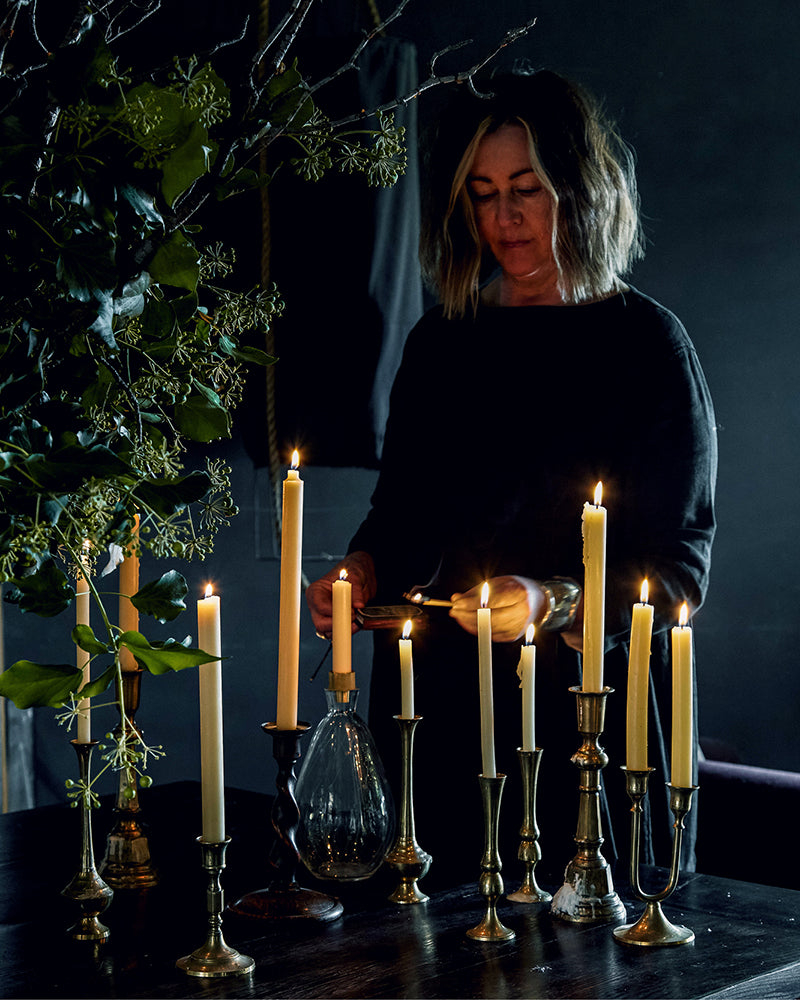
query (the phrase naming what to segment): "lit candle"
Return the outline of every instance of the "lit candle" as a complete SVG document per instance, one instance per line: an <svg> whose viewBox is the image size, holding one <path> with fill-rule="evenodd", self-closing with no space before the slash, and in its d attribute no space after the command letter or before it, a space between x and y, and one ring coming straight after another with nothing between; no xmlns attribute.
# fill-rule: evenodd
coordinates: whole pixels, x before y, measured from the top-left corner
<svg viewBox="0 0 800 1000"><path fill-rule="evenodd" d="M583 647L582 659L583 665L583 677L582 690L590 692L599 692L603 690L606 537L606 510L602 505L602 482L595 487L594 504L585 503L583 513L583 557L585 573L583 600L584 604Z"/></svg>
<svg viewBox="0 0 800 1000"><path fill-rule="evenodd" d="M645 578L641 587L641 602L633 605L629 657L627 696L627 731L626 764L629 769L643 771L648 769L648 707L649 665L654 615L654 608L648 601L648 583Z"/></svg>
<svg viewBox="0 0 800 1000"><path fill-rule="evenodd" d="M496 777L496 771L494 747L493 695L492 672L492 651L491 610L488 606L489 594L488 583L484 583L481 592L481 608L477 610L481 728L482 772L484 777Z"/></svg>
<svg viewBox="0 0 800 1000"><path fill-rule="evenodd" d="M534 636L535 630L533 625L529 625L526 632L525 641L521 648L521 657L518 671L521 678L522 700L522 751L531 751L536 748L534 715L535 699L535 653Z"/></svg>
<svg viewBox="0 0 800 1000"><path fill-rule="evenodd" d="M82 552L76 582L76 625L90 625L90 599L87 575L87 560ZM87 743L91 741L90 698L82 698L78 704L79 713L77 719L77 742L82 743ZM90 680L90 654L77 647L77 669L82 671L82 686L88 684Z"/></svg>
<svg viewBox="0 0 800 1000"><path fill-rule="evenodd" d="M199 689L201 765L202 840L207 843L222 843L225 839L223 751L222 689L221 661L217 660L199 665ZM221 655L220 597L212 594L212 586L207 585L204 598L197 601L198 631L198 645L200 649L217 657Z"/></svg>
<svg viewBox="0 0 800 1000"><path fill-rule="evenodd" d="M404 626L401 639L399 641L399 649L401 680L401 719L414 719L414 689L412 647L410 636L412 625L411 620L407 620Z"/></svg>
<svg viewBox="0 0 800 1000"><path fill-rule="evenodd" d="M692 630L688 625L688 607L685 602L681 607L679 617L679 625L672 629L672 642L673 698L672 711L673 715L672 738L671 783L675 787L688 788L693 787L692 774L693 722L693 681Z"/></svg>
<svg viewBox="0 0 800 1000"><path fill-rule="evenodd" d="M294 451L291 465L283 484L280 587L278 678L276 728L284 731L297 729L297 705L298 697L300 616L302 589L302 551L303 483L298 473L299 457L298 452Z"/></svg>
<svg viewBox="0 0 800 1000"><path fill-rule="evenodd" d="M139 630L139 615L137 610L129 599L139 591L139 558L135 550L138 544L139 526L139 514L135 518L130 552L126 554L124 559L119 568L119 625L122 632ZM120 650L120 662L123 671L133 672L139 669L132 652L123 646Z"/></svg>
<svg viewBox="0 0 800 1000"><path fill-rule="evenodd" d="M334 673L347 673L351 671L352 625L352 586L347 577L347 571L343 569L340 573L340 578L332 583L332 665Z"/></svg>

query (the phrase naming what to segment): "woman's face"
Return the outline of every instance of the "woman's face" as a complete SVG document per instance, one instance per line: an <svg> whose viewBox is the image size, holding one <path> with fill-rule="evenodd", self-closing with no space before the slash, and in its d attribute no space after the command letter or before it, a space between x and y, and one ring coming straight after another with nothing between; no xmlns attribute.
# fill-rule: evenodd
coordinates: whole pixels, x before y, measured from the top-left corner
<svg viewBox="0 0 800 1000"><path fill-rule="evenodd" d="M527 132L521 125L507 124L481 139L467 181L467 189L473 203L478 232L483 242L491 250L502 270L505 281L532 302L545 302L555 298L560 304L561 296L557 288L557 270L552 250L553 199L532 169Z"/></svg>

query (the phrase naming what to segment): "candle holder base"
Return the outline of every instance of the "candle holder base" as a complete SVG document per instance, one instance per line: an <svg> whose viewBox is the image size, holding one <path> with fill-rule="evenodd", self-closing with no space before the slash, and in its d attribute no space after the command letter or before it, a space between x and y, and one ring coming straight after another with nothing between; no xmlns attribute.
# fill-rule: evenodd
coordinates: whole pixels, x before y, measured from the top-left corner
<svg viewBox="0 0 800 1000"><path fill-rule="evenodd" d="M295 730L280 730L275 723L265 723L261 729L273 739L273 756L279 766L276 781L277 792L272 807L271 820L275 838L270 857L270 864L277 874L267 887L246 894L226 908L228 912L238 917L267 921L293 919L326 922L338 919L343 913L343 906L337 898L299 886L295 876L300 859L296 841L296 833L299 823L299 812L294 794L296 780L294 766L300 756L300 740L310 729L309 723L300 722Z"/></svg>
<svg viewBox="0 0 800 1000"><path fill-rule="evenodd" d="M695 933L690 928L672 923L665 917L659 901L649 901L638 921L616 927L613 931L614 938L622 944L648 947L687 944L695 940Z"/></svg>
<svg viewBox="0 0 800 1000"><path fill-rule="evenodd" d="M325 922L336 920L343 915L343 906L337 898L297 885L273 885L247 894L227 909L231 914L248 919L271 920L304 919Z"/></svg>

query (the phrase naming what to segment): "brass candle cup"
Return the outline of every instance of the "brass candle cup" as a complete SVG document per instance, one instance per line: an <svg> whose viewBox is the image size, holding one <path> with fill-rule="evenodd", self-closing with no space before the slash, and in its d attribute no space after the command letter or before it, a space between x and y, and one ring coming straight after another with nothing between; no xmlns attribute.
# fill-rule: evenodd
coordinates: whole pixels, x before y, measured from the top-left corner
<svg viewBox="0 0 800 1000"><path fill-rule="evenodd" d="M597 741L604 728L606 697L614 690L607 686L602 692L585 692L579 687L573 687L577 702L578 730L583 739L582 745L570 760L580 769L578 822L575 840L579 850L566 868L564 882L553 898L551 910L554 916L576 923L592 923L618 921L626 915L625 907L614 889L610 868L600 850L603 840L600 813L601 770L608 764L608 757Z"/></svg>
<svg viewBox="0 0 800 1000"><path fill-rule="evenodd" d="M422 717L405 718L394 716L400 731L402 761L400 806L397 832L394 843L384 861L400 876L400 882L387 899L398 904L415 904L427 901L429 897L422 892L416 883L427 874L432 860L430 855L420 847L416 841L413 798L413 745L415 729Z"/></svg>
<svg viewBox="0 0 800 1000"><path fill-rule="evenodd" d="M193 952L177 961L176 966L188 975L201 978L215 978L248 974L255 968L255 960L242 954L227 945L222 934L222 915L224 907L224 892L221 886L221 873L225 866L225 854L231 838L216 844L197 838L202 850L202 865L208 876L206 897L208 910L208 933L205 943Z"/></svg>
<svg viewBox="0 0 800 1000"><path fill-rule="evenodd" d="M503 925L497 914L497 903L504 893L504 885L501 873L502 866L498 846L499 819L502 794L506 778L505 774L499 773L495 776L479 775L479 779L484 816L485 847L481 862L481 874L479 882L479 888L485 902L485 910L483 918L480 923L466 932L467 937L473 940L483 942L496 942L513 940L516 936L515 931Z"/></svg>
<svg viewBox="0 0 800 1000"><path fill-rule="evenodd" d="M99 875L95 866L92 836L90 808L82 796L78 801L80 816L81 844L80 861L78 871L60 894L74 901L80 906L80 916L77 922L69 928L68 933L73 939L98 943L106 940L109 936L109 929L97 918L108 906L113 896L113 891ZM91 755L98 741L81 742L72 739L72 745L78 758L79 776L82 787L86 787L90 778Z"/></svg>
<svg viewBox="0 0 800 1000"><path fill-rule="evenodd" d="M507 896L510 901L527 904L550 902L552 898L551 894L538 886L535 876L535 866L541 859L541 849L538 842L540 832L537 824L536 807L538 776L542 753L541 747L529 751L518 748L517 753L521 769L523 801L523 818L519 833L521 838L517 857L524 865L524 877L521 887Z"/></svg>
<svg viewBox="0 0 800 1000"><path fill-rule="evenodd" d="M638 898L645 903L645 910L636 922L619 926L613 930L613 937L622 944L647 947L660 947L692 943L695 938L694 932L689 928L671 923L664 914L660 904L674 891L678 881L680 869L680 859L685 817L691 809L692 798L698 786L692 786L687 788L670 785L670 807L674 817L671 866L667 885L661 892L647 893L641 887L639 875L643 802L647 795L649 778L652 768L640 771L623 767L627 791L632 803L630 880L633 889Z"/></svg>

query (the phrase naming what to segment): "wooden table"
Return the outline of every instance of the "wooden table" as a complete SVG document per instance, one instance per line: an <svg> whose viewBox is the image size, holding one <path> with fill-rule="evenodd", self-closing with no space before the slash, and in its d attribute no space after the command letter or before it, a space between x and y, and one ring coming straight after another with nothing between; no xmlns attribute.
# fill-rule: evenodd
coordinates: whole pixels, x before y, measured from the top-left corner
<svg viewBox="0 0 800 1000"><path fill-rule="evenodd" d="M112 931L108 942L98 948L71 940L65 932L78 913L74 904L59 895L78 867L78 813L65 807L50 807L0 816L0 867L3 889L0 905L0 996L18 998L194 997L313 998L361 997L694 998L734 1000L800 997L800 893L701 875L686 875L664 909L670 919L693 928L697 940L691 945L657 949L625 947L613 940L610 925L574 925L551 918L547 906L522 906L503 901L500 917L518 933L515 941L498 945L471 942L464 933L481 919L482 901L477 888L478 858L474 881L433 893L427 904L402 907L385 901L395 881L389 871L361 884L330 887L298 872L302 884L337 894L346 906L343 918L327 924L243 920L226 914L223 929L227 943L255 959L257 968L249 976L213 980L190 977L175 968L175 960L204 944L207 930L205 884L196 837L200 817L198 784L184 782L148 790L141 798L152 854L159 871L160 884L148 890L119 890L103 918ZM228 831L232 839L222 880L228 902L269 882L266 858L271 838L268 796L229 789L227 800ZM111 813L107 804L93 819L97 860L102 858ZM626 876L617 873L615 884L631 915L638 916L642 907L629 893ZM517 861L504 865L509 890L520 882ZM543 887L558 888L560 877L536 872ZM651 873L658 884L663 883L663 872Z"/></svg>

